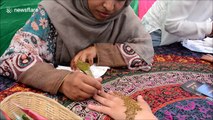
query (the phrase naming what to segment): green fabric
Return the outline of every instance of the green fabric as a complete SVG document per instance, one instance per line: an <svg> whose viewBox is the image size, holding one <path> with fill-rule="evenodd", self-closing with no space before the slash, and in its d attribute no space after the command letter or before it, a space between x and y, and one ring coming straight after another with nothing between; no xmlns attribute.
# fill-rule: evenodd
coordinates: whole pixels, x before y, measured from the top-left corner
<svg viewBox="0 0 213 120"><path fill-rule="evenodd" d="M11 40L17 30L21 28L30 17L34 11L37 7L39 1L42 1L40 0L1 0L0 7L0 56L4 53L5 49L9 46Z"/></svg>
<svg viewBox="0 0 213 120"><path fill-rule="evenodd" d="M138 14L139 1L137 0L132 0L131 4L131 8L132 7L136 14L137 16Z"/></svg>

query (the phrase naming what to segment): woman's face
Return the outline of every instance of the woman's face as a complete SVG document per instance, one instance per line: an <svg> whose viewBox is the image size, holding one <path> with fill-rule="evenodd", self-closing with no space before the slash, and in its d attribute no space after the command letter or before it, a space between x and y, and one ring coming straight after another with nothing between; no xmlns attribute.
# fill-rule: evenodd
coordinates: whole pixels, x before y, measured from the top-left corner
<svg viewBox="0 0 213 120"><path fill-rule="evenodd" d="M125 4L126 0L88 0L88 6L90 11L95 18L100 21L103 21L109 18L123 8Z"/></svg>

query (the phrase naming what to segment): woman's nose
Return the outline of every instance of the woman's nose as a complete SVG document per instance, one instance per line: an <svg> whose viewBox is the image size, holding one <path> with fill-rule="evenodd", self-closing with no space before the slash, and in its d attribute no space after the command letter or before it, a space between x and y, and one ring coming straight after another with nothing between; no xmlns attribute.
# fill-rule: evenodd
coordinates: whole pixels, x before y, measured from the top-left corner
<svg viewBox="0 0 213 120"><path fill-rule="evenodd" d="M115 5L115 1L113 0L105 0L105 3L104 1L103 6L106 10L107 11L112 12L114 9Z"/></svg>

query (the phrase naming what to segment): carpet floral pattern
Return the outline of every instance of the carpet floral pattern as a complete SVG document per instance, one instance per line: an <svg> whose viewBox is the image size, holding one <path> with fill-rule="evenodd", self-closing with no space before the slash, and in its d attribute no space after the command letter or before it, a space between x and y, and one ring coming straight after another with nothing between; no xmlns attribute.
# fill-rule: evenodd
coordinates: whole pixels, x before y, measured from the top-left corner
<svg viewBox="0 0 213 120"><path fill-rule="evenodd" d="M138 95L142 95L144 98L150 105L154 113L159 119L166 120L180 119L178 120L189 119L199 119L212 120L213 118L212 111L213 113L213 100L209 99L204 96L200 96L184 91L180 86L187 81L192 80L213 84L213 64L202 60L200 61L201 53L192 52L182 47L180 43L176 43L169 46L159 47L155 47L155 54L153 66L151 71L147 72L137 71L130 71L125 68L115 69L113 68L107 71L107 72L103 77L103 89L106 91L117 91L133 98L134 100ZM111 118L101 113L92 111L87 108L88 103L100 104L93 100L94 99L90 99L80 102L75 102L67 98L61 94L53 95L48 94L38 90L22 84L16 83L12 80L0 76L0 102L6 97L16 92L29 91L38 93L43 94L54 99L80 116L86 120L108 120Z"/></svg>

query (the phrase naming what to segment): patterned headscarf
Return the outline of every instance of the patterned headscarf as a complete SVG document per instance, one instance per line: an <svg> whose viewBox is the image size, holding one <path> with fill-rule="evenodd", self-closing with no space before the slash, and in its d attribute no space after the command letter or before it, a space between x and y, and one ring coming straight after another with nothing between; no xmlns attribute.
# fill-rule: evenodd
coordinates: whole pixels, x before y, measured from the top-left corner
<svg viewBox="0 0 213 120"><path fill-rule="evenodd" d="M88 8L87 0L44 0L39 4L44 7L48 14L52 22L58 33L56 55L56 61L60 63L65 63L69 64L71 59L80 51L96 43L127 43L132 48L148 63L151 63L153 55L153 49L150 36L144 30L141 24L139 18L135 14L131 7L129 5L132 0L127 0L124 7L117 13L110 18L104 21L97 21L94 17L90 12Z"/></svg>

